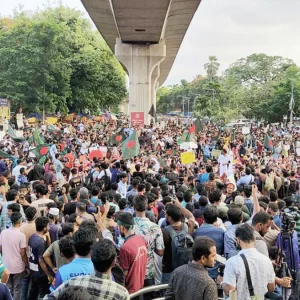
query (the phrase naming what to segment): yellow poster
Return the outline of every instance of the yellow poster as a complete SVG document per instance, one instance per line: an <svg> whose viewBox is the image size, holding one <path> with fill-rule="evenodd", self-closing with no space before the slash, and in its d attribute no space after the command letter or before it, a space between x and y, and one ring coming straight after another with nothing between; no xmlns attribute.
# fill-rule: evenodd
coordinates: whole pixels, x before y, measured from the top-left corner
<svg viewBox="0 0 300 300"><path fill-rule="evenodd" d="M185 153L181 153L181 163L183 164L187 164L195 162L195 154L191 152L183 152Z"/></svg>

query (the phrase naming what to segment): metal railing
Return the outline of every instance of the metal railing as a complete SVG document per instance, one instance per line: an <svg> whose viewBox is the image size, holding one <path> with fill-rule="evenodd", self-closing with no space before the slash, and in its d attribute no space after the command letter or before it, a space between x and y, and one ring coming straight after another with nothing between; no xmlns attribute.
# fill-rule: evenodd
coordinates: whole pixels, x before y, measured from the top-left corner
<svg viewBox="0 0 300 300"><path fill-rule="evenodd" d="M139 297L139 300L143 300L144 298L144 294L150 293L151 292L163 290L167 289L168 285L169 284L162 284L160 285L155 285L147 287L144 288L130 295L130 299L132 299L136 297ZM165 298L157 298L154 300L158 300L163 299Z"/></svg>
<svg viewBox="0 0 300 300"><path fill-rule="evenodd" d="M130 295L130 299L132 299L138 297L139 297L139 300L144 300L144 295L151 292L157 291L166 290L168 286L168 284L161 284L159 285L155 285L147 287L144 288ZM165 298L163 297L161 298L156 298L152 300L164 300ZM222 300L225 298L218 298L218 300Z"/></svg>

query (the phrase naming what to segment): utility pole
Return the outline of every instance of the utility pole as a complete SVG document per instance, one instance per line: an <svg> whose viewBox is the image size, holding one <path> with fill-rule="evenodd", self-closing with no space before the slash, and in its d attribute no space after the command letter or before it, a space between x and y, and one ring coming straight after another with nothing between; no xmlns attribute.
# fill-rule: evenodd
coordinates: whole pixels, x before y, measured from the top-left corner
<svg viewBox="0 0 300 300"><path fill-rule="evenodd" d="M292 80L292 94L290 104L290 128L292 128L293 121L293 117L294 101L294 80Z"/></svg>

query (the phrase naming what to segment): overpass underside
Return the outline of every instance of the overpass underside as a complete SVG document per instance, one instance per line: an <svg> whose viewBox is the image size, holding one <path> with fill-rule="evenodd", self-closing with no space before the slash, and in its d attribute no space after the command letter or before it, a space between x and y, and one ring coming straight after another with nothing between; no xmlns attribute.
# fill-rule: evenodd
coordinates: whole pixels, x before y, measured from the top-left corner
<svg viewBox="0 0 300 300"><path fill-rule="evenodd" d="M152 106L156 109L156 92L158 87L164 83L170 71L186 32L201 0L81 0L98 29L109 46L126 70L129 77L129 110L133 117L137 114L139 116L144 115L144 123L149 126L151 118L149 112Z"/></svg>

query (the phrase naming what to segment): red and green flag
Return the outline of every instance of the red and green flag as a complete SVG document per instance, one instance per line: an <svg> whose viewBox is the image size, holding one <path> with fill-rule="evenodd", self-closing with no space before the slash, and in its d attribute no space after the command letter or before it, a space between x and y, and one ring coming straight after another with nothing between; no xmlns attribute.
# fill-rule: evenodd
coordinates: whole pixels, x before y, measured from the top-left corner
<svg viewBox="0 0 300 300"><path fill-rule="evenodd" d="M46 144L41 144L39 145L35 148L29 151L31 152L39 159L43 157L44 156L48 155L50 149L50 145Z"/></svg>
<svg viewBox="0 0 300 300"><path fill-rule="evenodd" d="M125 159L129 159L139 155L140 151L140 146L138 138L137 133L135 130L134 133L127 137L123 143L122 148L122 152L124 160Z"/></svg>
<svg viewBox="0 0 300 300"><path fill-rule="evenodd" d="M198 118L197 118L194 123L190 126L188 133L188 136L186 141L188 142L192 141L199 132L203 130L203 127L200 119Z"/></svg>
<svg viewBox="0 0 300 300"><path fill-rule="evenodd" d="M268 150L273 152L274 151L274 147L272 139L267 133L265 136L264 143L264 147Z"/></svg>
<svg viewBox="0 0 300 300"><path fill-rule="evenodd" d="M119 132L115 134L112 134L109 138L109 144L112 145L116 144L117 146L121 144L126 138L125 134L123 132Z"/></svg>
<svg viewBox="0 0 300 300"><path fill-rule="evenodd" d="M44 141L40 134L39 130L37 129L39 128L35 128L34 131L33 131L31 136L28 140L28 141L30 145L34 144L36 146L44 144Z"/></svg>
<svg viewBox="0 0 300 300"><path fill-rule="evenodd" d="M187 141L189 134L188 132L185 132L182 134L183 135L177 138L177 144L180 145L185 142Z"/></svg>
<svg viewBox="0 0 300 300"><path fill-rule="evenodd" d="M52 124L48 125L48 128L47 128L49 132L54 138L59 139L61 135L60 130L59 130L54 126Z"/></svg>

